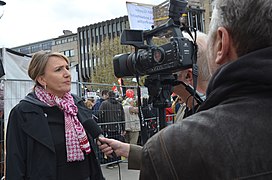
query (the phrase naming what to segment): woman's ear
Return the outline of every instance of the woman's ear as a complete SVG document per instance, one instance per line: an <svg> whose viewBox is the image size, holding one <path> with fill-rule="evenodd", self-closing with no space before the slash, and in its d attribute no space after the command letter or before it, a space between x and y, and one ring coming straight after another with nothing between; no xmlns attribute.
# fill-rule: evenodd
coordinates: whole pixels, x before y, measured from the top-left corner
<svg viewBox="0 0 272 180"><path fill-rule="evenodd" d="M40 77L36 77L38 78L36 79L38 83L44 87L45 85L46 87L46 83L43 77L44 76L38 76Z"/></svg>

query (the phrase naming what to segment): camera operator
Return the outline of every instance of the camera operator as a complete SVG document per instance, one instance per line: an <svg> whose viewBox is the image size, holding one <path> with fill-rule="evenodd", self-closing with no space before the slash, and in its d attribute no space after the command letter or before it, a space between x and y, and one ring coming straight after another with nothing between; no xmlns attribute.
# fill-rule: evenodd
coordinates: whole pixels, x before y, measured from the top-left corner
<svg viewBox="0 0 272 180"><path fill-rule="evenodd" d="M208 38L208 57L209 67L213 75L207 88L206 99L199 109L197 113L181 121L162 130L150 138L143 148L141 164L140 179L188 179L192 180L207 179L218 179L222 180L237 179L272 179L272 145L271 141L272 133L272 110L272 81L271 77L272 61L272 0L213 0L214 6Z"/></svg>
<svg viewBox="0 0 272 180"><path fill-rule="evenodd" d="M110 155L113 151L119 156L129 157L128 158L128 168L131 169L140 169L140 165L141 153L142 147L136 145L125 143L112 139L105 138L101 138L100 141L108 144L99 145L99 149L107 155ZM201 93L204 93L207 86L208 80L210 76L210 74L208 70L206 54L207 42L206 44L207 39L207 35L201 32L197 32L197 37L196 41L198 45L198 52L197 57L198 59L197 64L199 67L199 73L197 90ZM183 81L187 84L187 83L192 85L192 69L188 69L179 72L178 80ZM174 92L178 95L184 99L186 99L191 96L190 95L187 91L183 85L179 85L174 88ZM190 109L192 108L192 104L189 104ZM189 101L187 102L191 102L193 101Z"/></svg>
<svg viewBox="0 0 272 180"><path fill-rule="evenodd" d="M200 95L204 96L207 88L208 82L211 76L208 67L206 52L207 46L207 35L203 33L198 31L197 34L197 40L196 40L198 47L197 62L198 68L199 75L198 73L197 84L197 90ZM179 111L178 111L177 115L177 119L181 119L189 116L192 115L193 103L193 96L186 90L184 84L179 84L181 85L174 86L174 92L179 95L179 96L182 100L182 101L186 103L186 107L185 112ZM190 68L185 70L177 72L178 78L178 80L183 82L187 85L193 86L193 77L192 68ZM186 33L183 34L185 38L191 39L191 37ZM199 106L200 105L196 104L195 103L194 107L196 110ZM185 114L179 118L181 112Z"/></svg>

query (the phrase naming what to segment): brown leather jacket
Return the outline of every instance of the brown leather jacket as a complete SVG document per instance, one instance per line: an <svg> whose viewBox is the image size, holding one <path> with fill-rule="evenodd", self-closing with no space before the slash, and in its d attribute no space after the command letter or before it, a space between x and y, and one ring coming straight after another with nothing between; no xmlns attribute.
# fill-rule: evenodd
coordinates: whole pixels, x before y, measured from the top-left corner
<svg viewBox="0 0 272 180"><path fill-rule="evenodd" d="M199 180L203 179L207 180L252 179L256 179L268 180L272 179L272 145L271 141L272 133L272 92L272 80L271 76L272 58L272 47L268 47L248 54L233 62L221 67L212 78L209 84L207 92L207 98L204 104L200 108L199 112L173 125L167 127L155 135L147 142L143 148L140 177L141 180Z"/></svg>

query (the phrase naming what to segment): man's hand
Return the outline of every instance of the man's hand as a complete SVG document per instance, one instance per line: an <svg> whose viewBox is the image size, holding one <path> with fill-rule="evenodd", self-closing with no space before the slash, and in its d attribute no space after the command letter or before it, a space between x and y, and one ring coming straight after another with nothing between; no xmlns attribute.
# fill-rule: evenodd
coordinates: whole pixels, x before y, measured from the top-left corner
<svg viewBox="0 0 272 180"><path fill-rule="evenodd" d="M97 142L99 148L105 155L110 156L111 156L112 153L115 152L117 156L122 156L127 158L129 155L130 145L128 143L124 143L120 141L113 139L103 138L105 137L99 137L98 141Z"/></svg>

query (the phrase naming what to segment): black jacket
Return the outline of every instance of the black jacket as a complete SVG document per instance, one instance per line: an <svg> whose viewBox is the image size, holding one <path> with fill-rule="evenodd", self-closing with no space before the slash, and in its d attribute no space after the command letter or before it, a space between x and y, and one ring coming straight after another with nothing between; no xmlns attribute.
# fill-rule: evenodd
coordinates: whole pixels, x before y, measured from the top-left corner
<svg viewBox="0 0 272 180"><path fill-rule="evenodd" d="M6 141L7 139L6 156L6 179L11 180L56 180L56 156L54 144L51 135L48 123L43 111L42 107L47 105L36 99L34 93L30 93L28 96L13 108L9 116L9 120L7 130L7 134ZM91 144L92 151L90 157L90 171L92 174L91 180L100 180L104 179L92 145L93 139L89 134L89 140ZM78 108L78 117L81 122L91 117L91 110L85 107L83 101L79 98L74 96L75 103ZM15 143L9 143L11 142L17 142Z"/></svg>
<svg viewBox="0 0 272 180"><path fill-rule="evenodd" d="M180 122L165 128L150 139L144 146L141 168L140 179L145 179L152 180L156 179L187 180L199 180L203 179L212 180L249 179L268 180L272 179L272 80L271 76L272 68L272 47L259 50L246 55L233 62L223 66L214 74L209 84L207 92L207 98L200 108L199 112L187 118Z"/></svg>
<svg viewBox="0 0 272 180"><path fill-rule="evenodd" d="M106 131L110 131L114 132L119 131L124 131L125 129L125 124L124 126L125 120L125 116L123 107L121 103L119 102L114 98L110 98L102 102L99 109L100 113L98 122L101 123L107 123L107 125L102 125L103 130ZM115 123L118 122L120 123Z"/></svg>

